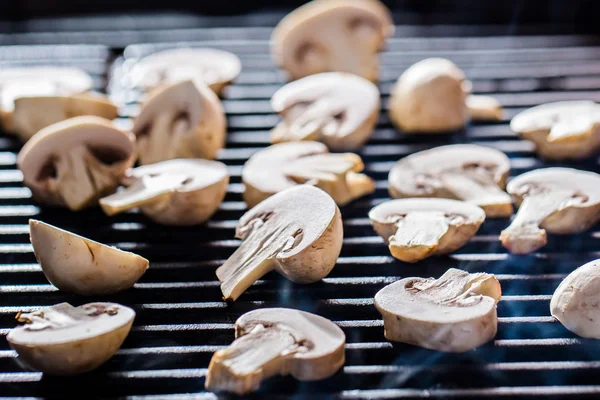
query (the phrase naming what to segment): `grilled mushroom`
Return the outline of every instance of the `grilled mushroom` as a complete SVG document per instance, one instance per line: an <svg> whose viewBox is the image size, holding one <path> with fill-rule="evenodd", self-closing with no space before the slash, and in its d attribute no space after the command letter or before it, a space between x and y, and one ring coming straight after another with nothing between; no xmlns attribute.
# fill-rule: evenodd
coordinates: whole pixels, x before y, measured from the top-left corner
<svg viewBox="0 0 600 400"><path fill-rule="evenodd" d="M32 368L50 375L74 375L84 373L97 368L115 354L129 333L135 316L134 309L115 303L89 303L76 308L65 302L31 313L17 315L17 320L23 324L10 331L6 338L9 344L19 354L19 359Z"/></svg>
<svg viewBox="0 0 600 400"><path fill-rule="evenodd" d="M246 163L242 172L242 179L245 186L244 199L249 207L253 207L260 202L278 192L302 183L314 185L324 190L340 205L344 205L357 198L373 192L375 188L373 180L364 174L359 173L364 167L362 160L358 155L350 153L340 154L330 154L326 146L322 143L306 141L285 143L273 145L254 154Z"/></svg>
<svg viewBox="0 0 600 400"><path fill-rule="evenodd" d="M497 99L491 96L477 95L467 95L466 100L466 104L470 118L473 120L496 121L502 120L503 116L503 108Z"/></svg>
<svg viewBox="0 0 600 400"><path fill-rule="evenodd" d="M394 30L393 22L389 10L377 0L315 0L300 7L288 15L276 26L272 36L272 52L275 63L287 71L292 80L319 73L336 71L353 73L371 81L377 81L379 73L379 63L377 54L383 47L388 36L392 35Z"/></svg>
<svg viewBox="0 0 600 400"><path fill-rule="evenodd" d="M384 334L388 340L407 343L430 349L447 352L464 352L477 347L493 339L497 330L497 319L496 304L501 298L501 287L494 275L483 273L472 274L458 269L451 268L438 279L430 278L405 278L386 286L375 295L375 306L382 315L384 322Z"/></svg>
<svg viewBox="0 0 600 400"><path fill-rule="evenodd" d="M180 158L200 158L213 159L225 143L226 123L221 103L215 94L205 85L196 81L187 80L157 88L142 105L142 109L134 124L133 131L136 136L139 154L139 163L144 164L150 164L166 160Z"/></svg>
<svg viewBox="0 0 600 400"><path fill-rule="evenodd" d="M271 100L272 108L284 118L271 132L271 141L275 143L287 141L312 140L321 141L335 151L345 151L359 149L370 137L376 124L380 105L379 91L375 85L366 79L347 73L332 72L313 75L285 85L274 94Z"/></svg>
<svg viewBox="0 0 600 400"><path fill-rule="evenodd" d="M65 206L75 211L94 205L99 198L114 192L118 184L119 176L135 162L134 136L119 130L108 121L98 117L77 117L44 128L23 147L17 158L17 164L23 175L25 184L32 192L35 199L45 205Z"/></svg>
<svg viewBox="0 0 600 400"><path fill-rule="evenodd" d="M463 200L477 205L484 209L488 217L506 217L512 214L511 197L503 191L509 173L510 165L508 157L502 152L490 148L474 145L449 145L435 148L410 155L398 161L389 173L390 195L397 198L414 197L439 197Z"/></svg>
<svg viewBox="0 0 600 400"><path fill-rule="evenodd" d="M454 252L463 246L477 231L485 219L485 212L480 208L472 204L460 201L447 199L398 199L384 202L373 208L369 213L369 217L376 232L388 243L391 254L396 258L406 262L416 262L433 255L440 255Z"/></svg>
<svg viewBox="0 0 600 400"><path fill-rule="evenodd" d="M532 171L521 175L512 180L507 187L519 209L514 219L508 228L502 231L500 238L504 247L514 254L526 254L534 251L546 245L546 231L556 234L571 234L585 231L600 220L600 175L595 173L567 168L546 168Z"/></svg>
<svg viewBox="0 0 600 400"><path fill-rule="evenodd" d="M216 351L210 362L205 385L208 390L233 392L242 395L257 390L262 380L275 375L291 375L298 380L309 381L324 379L332 375L343 366L345 359L345 335L339 327L329 320L317 315L292 309L280 308L267 308L247 312L236 321L235 328L236 339L227 349Z"/></svg>
<svg viewBox="0 0 600 400"><path fill-rule="evenodd" d="M335 265L341 250L343 235L343 229L340 211L330 196L321 190L307 185L299 185L276 194L265 200L242 216L236 227L236 237L243 240L242 244L224 264L216 270L216 274L221 283L221 289L226 300L235 300L258 279L271 270L276 270L290 280L300 283L311 283L326 277Z"/></svg>
<svg viewBox="0 0 600 400"><path fill-rule="evenodd" d="M229 179L227 167L221 162L197 159L176 159L139 167L126 172L123 182L129 188L99 200L100 204L105 213L111 216L140 206L141 211L157 223L168 225L194 225L203 223L215 212L225 196Z"/></svg>

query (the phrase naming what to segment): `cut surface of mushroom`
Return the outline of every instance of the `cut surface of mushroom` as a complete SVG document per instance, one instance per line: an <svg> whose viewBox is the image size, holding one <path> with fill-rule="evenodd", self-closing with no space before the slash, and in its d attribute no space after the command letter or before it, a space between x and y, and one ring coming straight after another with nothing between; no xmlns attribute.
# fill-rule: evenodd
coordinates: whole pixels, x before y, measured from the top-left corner
<svg viewBox="0 0 600 400"><path fill-rule="evenodd" d="M377 121L380 105L380 96L377 87L369 81L353 74L333 72L313 75L287 84L276 92L271 99L271 107L284 118L271 132L271 141L275 143L289 141L312 140L321 141L334 151L358 150L370 137Z"/></svg>
<svg viewBox="0 0 600 400"><path fill-rule="evenodd" d="M332 375L342 367L345 361L345 335L339 327L329 320L314 314L293 309L279 308L266 308L248 312L240 317L235 324L236 339L230 346L215 353L210 362L205 385L208 390L233 392L239 395L247 394L258 389L262 380L275 375L290 375L299 380L305 381L322 380Z"/></svg>
<svg viewBox="0 0 600 400"><path fill-rule="evenodd" d="M500 238L502 243L510 252L518 254L526 254L534 251L544 246L547 242L546 231L557 234L570 234L583 232L600 220L600 175L595 173L567 168L544 168L525 173L513 179L507 187L508 192L512 195L515 202L519 207L518 212L509 227L502 231Z"/></svg>
<svg viewBox="0 0 600 400"><path fill-rule="evenodd" d="M130 308L116 303L89 303L76 308L65 302L30 313L18 313L17 320L23 324L11 330L7 336L7 340L12 348L18 353L19 359L33 369L52 375L72 375L81 374L97 368L115 354L129 333L136 313Z"/></svg>
<svg viewBox="0 0 600 400"><path fill-rule="evenodd" d="M274 29L271 40L272 54L276 64L286 70L292 80L323 72L349 72L375 82L379 75L378 52L384 47L385 41L394 31L393 22L389 10L377 0L314 0L300 7L285 17Z"/></svg>
<svg viewBox="0 0 600 400"><path fill-rule="evenodd" d="M187 80L157 88L150 94L147 100L143 102L139 116L135 119L133 131L137 138L137 143L140 164L150 164L171 159L184 158L200 158L211 159L215 158L217 151L225 146L226 123L224 113L218 97L206 86L200 82Z"/></svg>
<svg viewBox="0 0 600 400"><path fill-rule="evenodd" d="M501 287L494 275L483 273L471 273L452 268L438 279L430 278L404 278L385 287L375 295L375 306L382 315L384 322L385 336L388 340L407 343L430 349L447 352L464 352L475 348L493 339L497 330L497 319L496 304L501 298Z"/></svg>
<svg viewBox="0 0 600 400"><path fill-rule="evenodd" d="M126 171L125 176L122 181L128 188L100 200L100 204L104 212L110 216L135 208L140 207L141 211L157 223L168 225L194 225L203 223L213 214L224 199L229 181L228 168L221 162L198 159L176 159L143 166Z"/></svg>
<svg viewBox="0 0 600 400"><path fill-rule="evenodd" d="M306 185L300 185L283 191L268 198L243 215L236 226L236 237L243 240L240 246L216 272L217 276L220 281L224 299L235 300L258 279L272 270L276 270L290 280L300 283L311 283L326 277L333 268L340 253L343 239L343 229L340 211L331 197L320 189Z"/></svg>
<svg viewBox="0 0 600 400"><path fill-rule="evenodd" d="M18 155L17 164L23 175L24 183L32 192L35 199L44 205L65 206L75 211L95 205L98 199L115 191L121 174L133 165L135 158L135 147L133 134L117 129L110 121L97 117L76 117L45 128L28 141Z"/></svg>
<svg viewBox="0 0 600 400"><path fill-rule="evenodd" d="M396 258L406 262L415 262L434 255L448 254L457 250L465 244L477 231L485 219L485 213L480 207L461 201L446 199L398 199L384 202L372 209L368 214L375 231L388 243L391 254Z"/></svg>
<svg viewBox="0 0 600 400"><path fill-rule="evenodd" d="M491 96L477 95L467 95L466 99L466 103L469 115L472 120L495 121L501 121L503 117L503 109L498 100Z"/></svg>
<svg viewBox="0 0 600 400"><path fill-rule="evenodd" d="M42 270L48 281L60 290L81 295L101 295L115 293L130 288L138 281L148 268L149 264L148 260L136 254L120 250L83 237L37 220L29 220L30 238L37 261L41 264Z"/></svg>
<svg viewBox="0 0 600 400"><path fill-rule="evenodd" d="M390 171L389 178L389 191L391 196L397 198L424 197L436 197L456 199L472 203L484 209L488 217L506 217L512 215L512 202L510 196L503 191L510 168L509 158L504 153L491 148L475 145L448 145L416 153L399 160Z"/></svg>
<svg viewBox="0 0 600 400"><path fill-rule="evenodd" d="M355 199L371 193L375 190L375 183L367 175L360 173L364 167L362 160L358 155L352 153L336 154L329 153L327 148L323 143L307 141L284 143L273 145L254 154L246 163L242 172L242 180L245 186L244 199L248 206L252 207L276 193L299 184L309 184L320 188L325 191L340 205L344 205Z"/></svg>

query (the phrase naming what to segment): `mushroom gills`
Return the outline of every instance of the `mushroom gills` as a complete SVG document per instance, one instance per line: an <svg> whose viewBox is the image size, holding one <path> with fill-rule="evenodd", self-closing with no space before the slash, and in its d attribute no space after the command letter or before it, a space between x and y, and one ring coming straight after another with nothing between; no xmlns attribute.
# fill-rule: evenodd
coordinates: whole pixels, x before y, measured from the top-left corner
<svg viewBox="0 0 600 400"><path fill-rule="evenodd" d="M448 232L449 226L448 220L443 212L419 211L411 212L396 222L397 230L395 234L389 238L389 248L392 255L396 258L406 262L415 262L423 259L431 255L436 251L443 236Z"/></svg>

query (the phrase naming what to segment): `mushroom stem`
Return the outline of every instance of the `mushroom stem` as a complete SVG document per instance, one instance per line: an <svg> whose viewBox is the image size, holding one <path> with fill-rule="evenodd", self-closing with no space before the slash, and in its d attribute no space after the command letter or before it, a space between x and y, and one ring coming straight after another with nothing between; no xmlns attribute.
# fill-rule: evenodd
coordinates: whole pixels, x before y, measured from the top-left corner
<svg viewBox="0 0 600 400"><path fill-rule="evenodd" d="M396 223L397 230L395 234L389 238L389 248L392 255L396 258L406 262L416 262L425 258L432 254L438 247L440 240L447 232L449 227L448 220L442 212L411 212Z"/></svg>
<svg viewBox="0 0 600 400"><path fill-rule="evenodd" d="M77 146L64 154L56 163L57 177L62 182L59 186L59 190L65 202L70 209L76 211L86 207L91 202L95 199L98 191L102 189L100 182L96 182L97 175L91 171L91 165L94 161L89 152L85 146ZM102 167L97 162L97 167Z"/></svg>
<svg viewBox="0 0 600 400"><path fill-rule="evenodd" d="M481 175L446 172L441 174L440 178L446 188L457 198L477 205L483 209L488 217L506 217L511 215L513 210L511 197L507 193L500 189L492 179L488 179Z"/></svg>

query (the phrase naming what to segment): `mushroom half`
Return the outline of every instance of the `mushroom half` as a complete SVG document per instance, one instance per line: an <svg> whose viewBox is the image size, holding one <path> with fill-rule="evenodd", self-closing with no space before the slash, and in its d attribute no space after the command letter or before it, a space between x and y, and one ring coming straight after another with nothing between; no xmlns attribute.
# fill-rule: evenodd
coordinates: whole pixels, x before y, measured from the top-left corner
<svg viewBox="0 0 600 400"><path fill-rule="evenodd" d="M17 158L17 164L23 175L24 183L32 192L35 199L43 204L57 206L66 206L74 211L95 205L98 199L115 191L121 174L133 165L136 156L134 138L131 133L119 130L110 121L97 117L77 117L46 127L24 145Z"/></svg>
<svg viewBox="0 0 600 400"><path fill-rule="evenodd" d="M271 49L275 63L287 71L292 80L323 72L349 72L375 82L379 75L378 53L384 47L386 39L393 34L394 28L390 12L381 2L374 0L314 0L300 7L285 17L274 29L271 40Z"/></svg>
<svg viewBox="0 0 600 400"><path fill-rule="evenodd" d="M485 212L478 206L458 200L425 198L427 199L399 199L384 202L373 208L368 214L375 231L387 242L392 256L406 262L416 262L433 255L439 255L451 253L462 247L477 231L485 219Z"/></svg>
<svg viewBox="0 0 600 400"><path fill-rule="evenodd" d="M600 175L590 172L567 168L544 168L525 173L515 178L508 184L507 189L512 196L519 209L510 226L501 232L500 238L502 245L514 254L526 254L534 251L544 246L547 242L546 231L556 234L570 234L583 232L600 220Z"/></svg>
<svg viewBox="0 0 600 400"><path fill-rule="evenodd" d="M338 205L344 205L355 199L374 192L375 186L373 180L364 174L360 173L364 167L362 160L358 155L352 153L336 154L329 153L327 148L323 143L306 141L276 144L255 153L245 164L242 173L242 179L245 186L244 199L248 206L252 207L276 193L299 184L309 184L320 188L332 196Z"/></svg>
<svg viewBox="0 0 600 400"><path fill-rule="evenodd" d="M203 223L211 217L224 199L229 181L228 168L221 162L198 159L178 159L165 161L128 170L122 180L127 188L110 196L100 199L100 204L104 212L110 216L135 208L140 207L141 211L155 222L166 225L195 225Z"/></svg>
<svg viewBox="0 0 600 400"><path fill-rule="evenodd" d="M342 367L345 361L345 335L339 327L329 320L314 314L293 309L279 308L266 308L248 312L240 317L235 324L235 341L227 348L214 353L209 366L205 385L208 390L232 392L241 395L257 390L262 380L275 375L291 375L298 380L311 381L324 379L332 375Z"/></svg>
<svg viewBox="0 0 600 400"><path fill-rule="evenodd" d="M104 363L116 353L129 333L136 313L131 308L115 303L89 303L76 308L65 302L30 313L19 313L16 318L22 324L8 332L7 340L25 364L34 369L50 375L72 375L81 374L95 369Z"/></svg>
<svg viewBox="0 0 600 400"><path fill-rule="evenodd" d="M430 278L404 278L385 287L375 295L375 306L382 315L384 322L384 335L388 340L407 343L433 350L448 352L464 352L475 348L493 339L497 331L497 320L496 303L500 300L501 294L500 284L493 274L481 273L471 273L452 268L438 279Z"/></svg>
<svg viewBox="0 0 600 400"><path fill-rule="evenodd" d="M333 268L340 253L343 239L343 229L340 211L331 197L320 189L305 184L284 190L266 199L241 217L236 227L236 237L243 240L240 246L224 264L215 272L220 281L224 299L235 300L257 280L271 270L276 270L288 279L298 283L311 283L326 277Z"/></svg>
<svg viewBox="0 0 600 400"><path fill-rule="evenodd" d="M506 217L512 215L512 204L510 196L503 191L509 173L510 165L509 159L504 153L491 148L475 145L448 145L416 153L399 160L390 171L389 178L389 191L391 196L396 198L425 197L436 197L456 199L472 203L484 209L488 217Z"/></svg>

